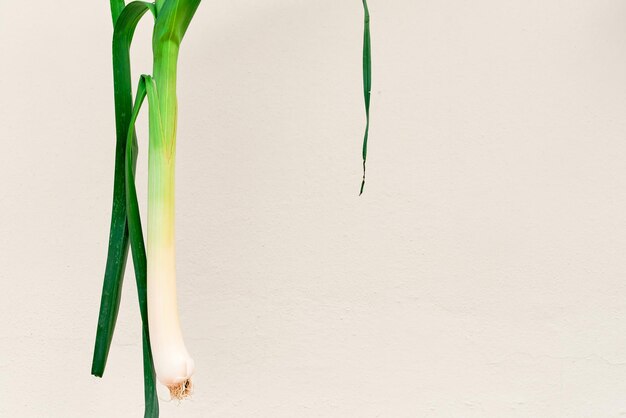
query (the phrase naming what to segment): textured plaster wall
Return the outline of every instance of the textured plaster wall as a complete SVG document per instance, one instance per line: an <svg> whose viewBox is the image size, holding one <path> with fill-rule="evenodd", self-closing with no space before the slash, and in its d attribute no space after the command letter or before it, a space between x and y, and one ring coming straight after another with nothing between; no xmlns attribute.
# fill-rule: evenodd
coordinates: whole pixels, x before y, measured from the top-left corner
<svg viewBox="0 0 626 418"><path fill-rule="evenodd" d="M620 0L556 1L371 0L375 60L369 180L364 197L356 198L360 177L360 140L364 123L360 74L362 9L359 0L203 1L184 43L180 60L177 225L179 297L186 342L197 363L195 398L183 404L161 402L162 417L268 418L563 417L618 417L626 414L626 4ZM117 329L104 380L89 375L106 250L112 186L114 121L110 51L111 26L107 1L2 2L0 6L0 284L0 417L139 417L142 413L140 326L132 271L129 267ZM135 76L150 71L150 24L146 21L138 30L133 53ZM141 119L139 181L145 202L146 118Z"/></svg>

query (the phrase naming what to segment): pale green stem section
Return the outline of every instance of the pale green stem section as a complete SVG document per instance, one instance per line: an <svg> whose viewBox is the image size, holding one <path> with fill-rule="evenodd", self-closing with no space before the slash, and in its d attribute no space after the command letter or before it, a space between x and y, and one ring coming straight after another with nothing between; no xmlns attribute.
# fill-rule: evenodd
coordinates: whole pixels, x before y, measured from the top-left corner
<svg viewBox="0 0 626 418"><path fill-rule="evenodd" d="M159 42L159 47L154 50L153 77L156 84L159 106L161 117L161 126L163 137L163 145L166 153L175 154L177 122L177 109L178 111L176 92L177 64L179 52L179 46L174 40L166 40ZM174 154L170 157L174 160Z"/></svg>

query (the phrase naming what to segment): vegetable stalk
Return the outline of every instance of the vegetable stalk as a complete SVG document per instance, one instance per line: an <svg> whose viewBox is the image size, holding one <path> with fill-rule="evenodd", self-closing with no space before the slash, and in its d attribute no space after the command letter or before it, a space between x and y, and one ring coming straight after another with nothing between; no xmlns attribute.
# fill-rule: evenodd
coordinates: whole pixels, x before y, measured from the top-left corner
<svg viewBox="0 0 626 418"><path fill-rule="evenodd" d="M180 399L189 395L191 390L191 379L195 364L189 355L183 340L179 320L177 304L175 250L175 172L177 109L176 82L179 47L185 32L201 0L168 0L161 5L157 3L157 18L153 38L153 52L154 56L152 84L154 91L149 120L148 215L147 252L147 279L148 317L151 345L157 379L169 388L172 397Z"/></svg>
<svg viewBox="0 0 626 418"><path fill-rule="evenodd" d="M173 397L180 398L186 396L191 388L191 379L194 369L194 363L189 355L184 343L178 317L175 262L174 221L174 176L175 166L174 155L163 149L163 144L155 144L151 138L149 156L148 227L147 255L148 264L148 313L151 345L153 353L156 374L159 381L169 388Z"/></svg>
<svg viewBox="0 0 626 418"><path fill-rule="evenodd" d="M159 128L150 126L148 198L148 237L147 241L148 279L148 313L151 345L153 352L155 369L158 380L169 388L173 397L179 398L187 395L191 387L190 381L194 368L194 364L188 353L183 340L179 322L177 303L175 260L175 149L175 130L164 122L163 131L170 129L171 134L162 141L161 135L153 132Z"/></svg>

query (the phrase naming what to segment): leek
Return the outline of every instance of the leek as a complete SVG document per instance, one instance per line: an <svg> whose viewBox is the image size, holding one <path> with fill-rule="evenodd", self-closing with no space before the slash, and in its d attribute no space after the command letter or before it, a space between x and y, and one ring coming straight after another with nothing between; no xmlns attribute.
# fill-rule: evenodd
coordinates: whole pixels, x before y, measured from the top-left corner
<svg viewBox="0 0 626 418"><path fill-rule="evenodd" d="M113 59L116 125L116 151L113 202L109 244L92 367L92 374L101 377L104 372L118 313L123 277L129 246L131 247L141 313L144 368L145 417L158 417L159 413L156 385L157 380L170 389L171 398L182 399L191 395L194 363L185 346L179 322L176 287L175 242L175 172L177 113L176 85L178 56L182 40L201 0L158 0L154 3L135 1L125 5L124 0L110 0L114 28L113 41ZM137 157L137 139L135 133L135 123L146 97L149 108L148 193L147 248L144 241L134 177ZM153 74L140 76L134 103L132 97L130 62L130 47L136 26L149 10L155 21L152 41L153 57ZM365 165L367 154L371 84L371 57L369 12L366 0L362 0L365 14L363 52L363 80L366 116L366 125L363 143L363 178L360 190L361 195L365 182Z"/></svg>

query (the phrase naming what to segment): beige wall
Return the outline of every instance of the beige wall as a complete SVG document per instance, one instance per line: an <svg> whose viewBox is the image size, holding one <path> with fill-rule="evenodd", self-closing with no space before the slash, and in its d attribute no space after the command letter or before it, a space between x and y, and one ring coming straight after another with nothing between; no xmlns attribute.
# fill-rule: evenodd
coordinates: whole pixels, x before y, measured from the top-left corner
<svg viewBox="0 0 626 418"><path fill-rule="evenodd" d="M572 1L371 0L375 60L369 181L364 197L357 198L363 118L360 67L362 11L359 0L203 1L184 43L180 62L178 169L178 262L181 316L188 347L197 362L195 397L189 403L161 403L162 417L367 418L464 417L616 417L626 415L626 2L618 0ZM112 185L114 134L110 48L111 26L107 1L1 2L0 7L0 177L0 278L2 285L0 357L0 417L140 417L142 406L140 326L132 270L128 271L117 331L104 380L89 375L106 249ZM149 23L140 27L134 49L135 75L150 71ZM140 196L145 199L145 127L141 126Z"/></svg>

